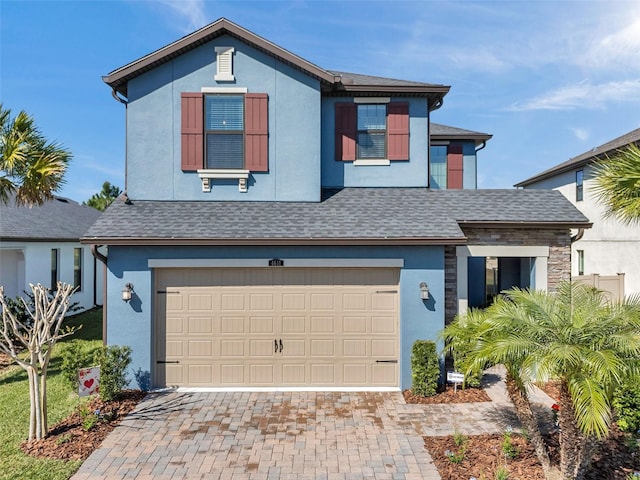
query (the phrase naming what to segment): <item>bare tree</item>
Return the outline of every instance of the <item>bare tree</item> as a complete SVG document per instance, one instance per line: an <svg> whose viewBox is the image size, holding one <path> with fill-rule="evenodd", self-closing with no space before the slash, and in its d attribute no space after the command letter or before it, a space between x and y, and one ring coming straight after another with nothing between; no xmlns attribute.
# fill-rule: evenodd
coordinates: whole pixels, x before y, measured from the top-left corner
<svg viewBox="0 0 640 480"><path fill-rule="evenodd" d="M0 285L0 351L6 353L27 372L29 381L30 403L29 441L44 438L48 432L47 421L46 387L47 371L54 345L59 340L74 333L76 329L68 327L62 330L63 321L70 305L69 298L75 291L73 285L58 282L56 291L52 294L45 286L30 284L33 294L32 305L21 299L28 316L28 320L20 319L16 311L10 308L4 294L4 289Z"/></svg>

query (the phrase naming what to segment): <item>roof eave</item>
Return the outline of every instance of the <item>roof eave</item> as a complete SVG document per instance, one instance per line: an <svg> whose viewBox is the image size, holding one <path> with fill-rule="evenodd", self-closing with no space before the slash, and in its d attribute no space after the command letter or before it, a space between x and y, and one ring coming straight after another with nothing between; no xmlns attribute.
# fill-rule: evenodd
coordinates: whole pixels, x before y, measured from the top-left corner
<svg viewBox="0 0 640 480"><path fill-rule="evenodd" d="M117 69L102 77L104 82L123 95L127 97L127 82L139 75L173 59L180 55L224 34L228 34L263 51L279 58L284 62L306 72L324 82L333 83L335 79L333 74L253 33L226 19L222 18L188 35L134 61Z"/></svg>
<svg viewBox="0 0 640 480"><path fill-rule="evenodd" d="M573 163L560 166L546 171L522 181L514 185L516 188L528 186L536 183L576 169L582 168L588 164L596 162L599 157L590 157L590 158L577 161Z"/></svg>
<svg viewBox="0 0 640 480"><path fill-rule="evenodd" d="M471 221L457 220L458 224L462 227L467 226L476 226L490 228L506 228L523 227L555 229L560 228L591 228L594 223L587 221L543 221L537 222L515 221Z"/></svg>
<svg viewBox="0 0 640 480"><path fill-rule="evenodd" d="M85 237L79 240L81 244L126 245L140 245L163 246L167 245L196 246L233 246L238 245L245 246L268 245L280 246L301 245L329 245L333 246L352 245L461 245L466 244L466 237L444 237L440 238L418 237L374 238L274 238L252 239L223 239L175 238L164 238L160 237L146 238L100 237Z"/></svg>

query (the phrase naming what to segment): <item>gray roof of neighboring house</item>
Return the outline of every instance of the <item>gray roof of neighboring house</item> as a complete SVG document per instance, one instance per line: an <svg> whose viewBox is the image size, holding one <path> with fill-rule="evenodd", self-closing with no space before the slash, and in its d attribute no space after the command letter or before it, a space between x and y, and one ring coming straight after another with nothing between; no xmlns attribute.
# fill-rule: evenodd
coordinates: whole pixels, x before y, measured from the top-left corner
<svg viewBox="0 0 640 480"><path fill-rule="evenodd" d="M463 140L473 140L477 145L486 141L492 138L492 135L459 128L435 123L430 123L430 136L431 140L454 140L458 139Z"/></svg>
<svg viewBox="0 0 640 480"><path fill-rule="evenodd" d="M450 86L390 79L365 75L334 72L322 68L257 35L225 18L221 18L178 40L115 70L103 77L103 81L122 95L127 96L127 85L128 81L216 38L223 35L229 35L285 63L293 68L303 72L319 80L324 93L341 95L348 94L397 94L427 97L431 106L438 104L449 90Z"/></svg>
<svg viewBox="0 0 640 480"><path fill-rule="evenodd" d="M180 244L184 245L292 244L464 244L466 239L459 224L480 224L488 226L587 227L591 225L588 219L557 191L545 190L430 190L426 188L346 188L339 190L325 190L322 202L288 202L166 201L133 200L128 203L120 199L113 203L83 237L83 243L121 244Z"/></svg>
<svg viewBox="0 0 640 480"><path fill-rule="evenodd" d="M640 144L640 128L631 131L623 135L568 160L516 184L515 187L523 187L568 171L583 167L588 164L596 161L614 153L615 151L633 143Z"/></svg>
<svg viewBox="0 0 640 480"><path fill-rule="evenodd" d="M17 206L11 198L9 204L0 206L0 240L7 241L78 241L95 221L100 217L102 212L88 206L84 206L70 199L62 197L55 197L40 206Z"/></svg>

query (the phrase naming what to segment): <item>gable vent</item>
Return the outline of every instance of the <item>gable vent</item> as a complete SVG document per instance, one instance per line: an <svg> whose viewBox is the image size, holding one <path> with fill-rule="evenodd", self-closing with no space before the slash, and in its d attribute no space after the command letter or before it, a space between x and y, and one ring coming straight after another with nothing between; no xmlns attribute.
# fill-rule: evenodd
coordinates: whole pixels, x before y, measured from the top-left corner
<svg viewBox="0 0 640 480"><path fill-rule="evenodd" d="M214 79L217 81L234 81L235 79L233 72L233 59L234 47L215 47L217 70Z"/></svg>

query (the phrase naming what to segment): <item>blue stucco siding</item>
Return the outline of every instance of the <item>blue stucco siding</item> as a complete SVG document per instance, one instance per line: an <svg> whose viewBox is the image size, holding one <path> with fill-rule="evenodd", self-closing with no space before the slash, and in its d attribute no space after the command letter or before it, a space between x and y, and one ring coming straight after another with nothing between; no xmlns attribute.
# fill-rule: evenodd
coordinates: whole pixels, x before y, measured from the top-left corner
<svg viewBox="0 0 640 480"><path fill-rule="evenodd" d="M229 36L222 36L144 74L131 80L128 85L129 101L127 108L127 190L130 197L136 199L176 200L320 201L320 86L319 81ZM251 173L246 194L239 191L237 181L213 180L212 192L204 192L196 172L181 172L180 128L181 92L200 92L202 87L244 87L251 93L267 93L269 100L269 173ZM234 46L234 82L218 82L213 79L216 73L216 46Z"/></svg>
<svg viewBox="0 0 640 480"><path fill-rule="evenodd" d="M410 356L412 343L418 339L435 339L444 325L444 248L440 246L416 246L310 247L131 247L109 246L108 274L107 341L113 345L129 345L133 349L131 372L151 373L152 369L153 351L154 297L153 270L148 267L149 259L262 259L267 258L330 259L404 259L404 266L400 272L399 301L400 329L400 364L401 388L411 388ZM131 302L126 303L121 300L122 287L129 282L134 285L135 295ZM419 282L427 282L430 292L430 300L420 300ZM132 386L136 386L132 373Z"/></svg>
<svg viewBox="0 0 640 480"><path fill-rule="evenodd" d="M409 161L393 161L387 166L357 166L351 161L339 161L335 159L335 104L339 102L352 101L352 98L322 98L322 187L426 187L428 183L428 131L429 117L426 98L392 98L393 101L409 102L410 128L410 140Z"/></svg>

